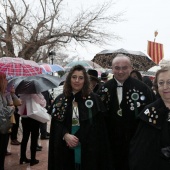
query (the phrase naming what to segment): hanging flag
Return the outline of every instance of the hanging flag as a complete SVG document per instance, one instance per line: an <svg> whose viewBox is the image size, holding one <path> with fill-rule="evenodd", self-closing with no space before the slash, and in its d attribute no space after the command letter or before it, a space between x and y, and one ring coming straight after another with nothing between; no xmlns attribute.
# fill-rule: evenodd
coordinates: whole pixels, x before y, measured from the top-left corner
<svg viewBox="0 0 170 170"><path fill-rule="evenodd" d="M159 61L163 58L164 54L163 48L163 44L158 43L150 41L148 41L148 45L147 52L148 54L156 64L159 64Z"/></svg>

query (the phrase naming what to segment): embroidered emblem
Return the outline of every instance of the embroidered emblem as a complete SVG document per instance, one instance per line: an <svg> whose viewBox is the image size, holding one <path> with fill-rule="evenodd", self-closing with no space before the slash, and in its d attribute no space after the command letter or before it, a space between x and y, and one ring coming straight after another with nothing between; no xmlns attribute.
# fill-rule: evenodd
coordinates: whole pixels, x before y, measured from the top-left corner
<svg viewBox="0 0 170 170"><path fill-rule="evenodd" d="M109 92L108 88L107 88L103 86L102 85L101 91L99 92L101 92L100 96L102 101L106 101L105 102L107 105L106 106L109 111L109 105L108 105L110 100L110 96L111 96L109 93Z"/></svg>
<svg viewBox="0 0 170 170"><path fill-rule="evenodd" d="M143 95L139 98L143 101L145 100L145 96Z"/></svg>
<svg viewBox="0 0 170 170"><path fill-rule="evenodd" d="M139 99L139 94L137 93L132 93L131 97L133 101L134 99L135 101Z"/></svg>
<svg viewBox="0 0 170 170"><path fill-rule="evenodd" d="M56 108L53 108L52 111L53 114L56 110Z"/></svg>
<svg viewBox="0 0 170 170"><path fill-rule="evenodd" d="M122 109L119 109L117 112L118 115L121 116L122 116Z"/></svg>
<svg viewBox="0 0 170 170"><path fill-rule="evenodd" d="M130 107L130 110L134 110L134 107Z"/></svg>
<svg viewBox="0 0 170 170"><path fill-rule="evenodd" d="M156 124L156 120L153 120L153 124Z"/></svg>
<svg viewBox="0 0 170 170"><path fill-rule="evenodd" d="M56 102L56 107L61 107L62 103L63 102L58 102L57 104Z"/></svg>
<svg viewBox="0 0 170 170"><path fill-rule="evenodd" d="M149 114L149 109L146 109L144 113L147 115Z"/></svg>
<svg viewBox="0 0 170 170"><path fill-rule="evenodd" d="M137 107L140 107L141 105L138 101L137 103Z"/></svg>
<svg viewBox="0 0 170 170"><path fill-rule="evenodd" d="M91 108L93 105L93 101L91 100L87 100L86 99L85 104L87 108Z"/></svg>
<svg viewBox="0 0 170 170"><path fill-rule="evenodd" d="M59 98L59 100L57 100L55 104L53 106L52 113L55 118L59 121L63 121L64 117L64 114L67 106L67 102L68 100L63 97L64 98Z"/></svg>
<svg viewBox="0 0 170 170"><path fill-rule="evenodd" d="M149 109L151 110L147 109L145 110L144 114L148 116L149 120L147 120L151 123L156 124L157 122L156 118L157 119L158 119L158 115L155 109L155 107L153 107L151 108Z"/></svg>
<svg viewBox="0 0 170 170"><path fill-rule="evenodd" d="M140 91L136 89L132 89L134 90L128 90L130 91L126 92L126 97L127 101L126 103L130 105L130 107L129 105L130 110L135 111L135 114L138 114L138 109L136 108L139 108L143 105L145 100L146 100L146 98L143 93L143 92Z"/></svg>
<svg viewBox="0 0 170 170"><path fill-rule="evenodd" d="M170 122L170 111L168 114L168 117L167 121Z"/></svg>

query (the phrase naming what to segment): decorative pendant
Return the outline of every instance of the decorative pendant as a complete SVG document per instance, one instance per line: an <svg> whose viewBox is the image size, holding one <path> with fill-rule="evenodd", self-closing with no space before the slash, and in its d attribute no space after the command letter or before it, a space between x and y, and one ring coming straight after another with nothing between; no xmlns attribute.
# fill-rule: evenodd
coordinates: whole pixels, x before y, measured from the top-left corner
<svg viewBox="0 0 170 170"><path fill-rule="evenodd" d="M122 109L120 109L117 111L117 115L122 116Z"/></svg>
<svg viewBox="0 0 170 170"><path fill-rule="evenodd" d="M168 117L167 121L170 122L170 111L168 114Z"/></svg>

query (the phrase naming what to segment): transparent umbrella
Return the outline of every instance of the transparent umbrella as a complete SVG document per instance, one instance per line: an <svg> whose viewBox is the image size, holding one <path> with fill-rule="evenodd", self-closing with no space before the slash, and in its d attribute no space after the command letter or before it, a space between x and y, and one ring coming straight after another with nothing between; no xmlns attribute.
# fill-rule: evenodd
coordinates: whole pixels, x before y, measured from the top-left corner
<svg viewBox="0 0 170 170"><path fill-rule="evenodd" d="M80 60L78 61L73 61L68 64L64 67L65 69L65 71L69 71L72 67L76 65L80 65L84 66L86 70L90 69L94 69L98 71L102 71L101 72L105 70L98 64L92 61L88 60Z"/></svg>
<svg viewBox="0 0 170 170"><path fill-rule="evenodd" d="M140 71L146 71L150 68L156 65L151 59L151 58L142 52L140 51L134 51L126 50L122 48L121 49L115 50L105 50L95 55L95 56L92 61L100 65L104 68L111 68L112 64L112 62L113 58L117 56L117 54L123 54L129 57L131 60L133 68Z"/></svg>

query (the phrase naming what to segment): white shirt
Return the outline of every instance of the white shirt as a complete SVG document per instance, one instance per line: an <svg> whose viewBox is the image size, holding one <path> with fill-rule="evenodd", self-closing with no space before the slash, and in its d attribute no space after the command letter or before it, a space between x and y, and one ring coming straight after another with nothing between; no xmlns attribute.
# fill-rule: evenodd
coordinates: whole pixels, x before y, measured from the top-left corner
<svg viewBox="0 0 170 170"><path fill-rule="evenodd" d="M119 82L119 81L115 79L117 83L117 85L121 87L119 87L117 87L117 95L119 104L119 106L122 100L122 98L123 88L122 90L123 87L120 86L122 86L124 85L123 84Z"/></svg>

